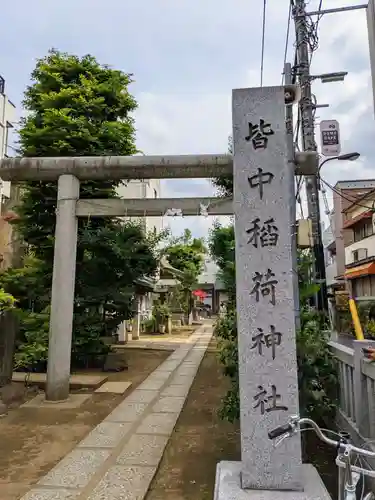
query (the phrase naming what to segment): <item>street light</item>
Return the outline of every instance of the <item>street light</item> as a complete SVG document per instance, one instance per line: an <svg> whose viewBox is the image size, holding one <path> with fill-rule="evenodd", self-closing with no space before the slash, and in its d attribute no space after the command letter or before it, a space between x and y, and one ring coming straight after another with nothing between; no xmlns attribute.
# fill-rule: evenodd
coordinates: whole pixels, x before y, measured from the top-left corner
<svg viewBox="0 0 375 500"><path fill-rule="evenodd" d="M348 153L340 155L327 158L319 165L319 173L323 165L329 161L335 160L348 161L353 161L357 160L360 156L360 153L356 152L350 152L352 153Z"/></svg>
<svg viewBox="0 0 375 500"><path fill-rule="evenodd" d="M317 217L318 223L317 232L318 230L317 238L317 242L314 246L314 253L316 261L316 268L317 276L319 280L322 285L319 293L323 308L327 310L328 305L327 300L326 272L325 267L324 248L323 246L321 224L320 211L319 200L317 206ZM355 161L360 157L360 153L356 152L352 152L327 158L319 165L318 176L321 169L323 165L329 161L335 160L346 161Z"/></svg>

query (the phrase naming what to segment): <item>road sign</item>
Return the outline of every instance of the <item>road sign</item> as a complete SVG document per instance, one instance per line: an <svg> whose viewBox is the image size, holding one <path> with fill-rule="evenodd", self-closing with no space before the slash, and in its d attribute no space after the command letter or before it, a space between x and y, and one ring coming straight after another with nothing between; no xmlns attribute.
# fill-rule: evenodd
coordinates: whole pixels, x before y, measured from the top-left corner
<svg viewBox="0 0 375 500"><path fill-rule="evenodd" d="M339 123L335 120L323 120L320 122L321 142L321 153L325 156L338 156L341 150L340 137Z"/></svg>

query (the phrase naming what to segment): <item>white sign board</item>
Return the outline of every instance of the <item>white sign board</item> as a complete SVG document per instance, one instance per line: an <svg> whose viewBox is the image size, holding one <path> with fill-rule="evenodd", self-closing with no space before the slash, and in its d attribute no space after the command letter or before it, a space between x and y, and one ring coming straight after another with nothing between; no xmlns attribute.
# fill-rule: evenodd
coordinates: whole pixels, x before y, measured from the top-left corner
<svg viewBox="0 0 375 500"><path fill-rule="evenodd" d="M320 123L321 147L321 153L325 156L337 156L341 153L340 135L339 124L337 120L322 120Z"/></svg>

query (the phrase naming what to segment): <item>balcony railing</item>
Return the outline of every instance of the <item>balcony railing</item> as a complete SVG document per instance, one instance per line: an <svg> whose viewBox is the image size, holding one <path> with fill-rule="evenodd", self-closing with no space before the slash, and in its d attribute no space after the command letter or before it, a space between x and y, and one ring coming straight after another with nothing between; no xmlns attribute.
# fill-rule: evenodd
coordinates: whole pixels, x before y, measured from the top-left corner
<svg viewBox="0 0 375 500"><path fill-rule="evenodd" d="M353 341L354 348L348 347L338 342L334 341L330 342L330 347L338 362L339 385L340 387L339 398L338 419L341 425L359 440L375 440L375 363L365 358L362 349L366 346L371 346L375 348L375 341L365 341Z"/></svg>

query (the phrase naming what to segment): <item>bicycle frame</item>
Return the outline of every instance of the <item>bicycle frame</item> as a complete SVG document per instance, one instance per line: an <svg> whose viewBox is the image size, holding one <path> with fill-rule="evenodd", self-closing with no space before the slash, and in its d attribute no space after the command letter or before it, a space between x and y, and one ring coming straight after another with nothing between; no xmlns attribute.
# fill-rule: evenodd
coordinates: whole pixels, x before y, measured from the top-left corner
<svg viewBox="0 0 375 500"><path fill-rule="evenodd" d="M349 460L342 454L339 453L335 461L338 468L338 500L356 500L356 488L362 473L363 473L362 469L351 464L349 455ZM375 496L371 491L363 497L363 500L375 500ZM374 479L375 479L375 471L368 470L365 475Z"/></svg>
<svg viewBox="0 0 375 500"><path fill-rule="evenodd" d="M335 462L338 467L339 476L338 487L338 500L357 500L356 489L361 475L375 478L375 471L352 465L351 460L352 453L365 457L375 459L375 452L354 446L341 437L339 441L328 438L316 423L312 420L308 418L300 418L297 416L292 416L288 424L280 426L268 433L270 439L277 440L274 445L277 446L285 439L301 431L301 425L309 425L307 429L314 430L319 438L327 444L336 448L338 452L337 457ZM375 500L375 496L371 491L361 498L361 500Z"/></svg>

